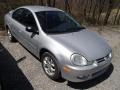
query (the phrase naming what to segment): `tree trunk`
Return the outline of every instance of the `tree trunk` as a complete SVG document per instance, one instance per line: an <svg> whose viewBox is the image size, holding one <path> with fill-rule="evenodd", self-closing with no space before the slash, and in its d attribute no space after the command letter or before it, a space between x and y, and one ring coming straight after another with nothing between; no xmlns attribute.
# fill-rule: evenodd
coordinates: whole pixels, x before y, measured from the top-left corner
<svg viewBox="0 0 120 90"><path fill-rule="evenodd" d="M43 3L43 0L41 0L41 5L45 5Z"/></svg>
<svg viewBox="0 0 120 90"><path fill-rule="evenodd" d="M53 0L53 5L51 6L55 7L56 3L56 0Z"/></svg>
<svg viewBox="0 0 120 90"><path fill-rule="evenodd" d="M117 24L120 24L120 15L119 15L117 20Z"/></svg>
<svg viewBox="0 0 120 90"><path fill-rule="evenodd" d="M65 7L65 11L67 11L68 1L69 0L64 0Z"/></svg>
<svg viewBox="0 0 120 90"><path fill-rule="evenodd" d="M71 15L72 4L71 6L71 1L69 0L68 5L68 11Z"/></svg>
<svg viewBox="0 0 120 90"><path fill-rule="evenodd" d="M98 17L97 21L99 22L100 17L103 9L104 7L105 0L101 0L99 8Z"/></svg>
<svg viewBox="0 0 120 90"><path fill-rule="evenodd" d="M95 14L97 6L97 0L95 0L95 6L93 10L92 18L96 19L95 18Z"/></svg>
<svg viewBox="0 0 120 90"><path fill-rule="evenodd" d="M90 16L92 5L92 1L94 0L90 0L90 8L88 12L89 17Z"/></svg>
<svg viewBox="0 0 120 90"><path fill-rule="evenodd" d="M71 13L69 2L68 0L64 0L65 6L65 11L66 11L70 13Z"/></svg>
<svg viewBox="0 0 120 90"><path fill-rule="evenodd" d="M36 4L39 4L40 3L39 0L36 0Z"/></svg>
<svg viewBox="0 0 120 90"><path fill-rule="evenodd" d="M113 7L113 0L109 0L109 5L106 15L104 19L104 25L106 25L108 21L110 15Z"/></svg>
<svg viewBox="0 0 120 90"><path fill-rule="evenodd" d="M51 0L47 0L47 6L51 6Z"/></svg>
<svg viewBox="0 0 120 90"><path fill-rule="evenodd" d="M86 0L85 3L84 7L85 5L84 10L84 16L86 19L86 12L88 4L88 1L90 0Z"/></svg>
<svg viewBox="0 0 120 90"><path fill-rule="evenodd" d="M79 9L80 9L81 5L80 7L81 3L81 0L77 0L77 2L76 2Z"/></svg>
<svg viewBox="0 0 120 90"><path fill-rule="evenodd" d="M114 23L112 24L115 24L116 20L120 10L120 3L115 16Z"/></svg>

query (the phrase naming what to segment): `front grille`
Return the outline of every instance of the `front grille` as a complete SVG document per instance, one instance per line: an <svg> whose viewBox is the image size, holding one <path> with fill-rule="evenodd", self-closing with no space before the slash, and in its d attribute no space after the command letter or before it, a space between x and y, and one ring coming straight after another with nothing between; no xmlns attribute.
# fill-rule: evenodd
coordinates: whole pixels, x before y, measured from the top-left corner
<svg viewBox="0 0 120 90"><path fill-rule="evenodd" d="M105 59L104 58L101 58L96 60L98 63L105 61Z"/></svg>
<svg viewBox="0 0 120 90"><path fill-rule="evenodd" d="M99 63L100 63L108 59L109 57L109 55L108 55L104 57L96 60L98 64Z"/></svg>

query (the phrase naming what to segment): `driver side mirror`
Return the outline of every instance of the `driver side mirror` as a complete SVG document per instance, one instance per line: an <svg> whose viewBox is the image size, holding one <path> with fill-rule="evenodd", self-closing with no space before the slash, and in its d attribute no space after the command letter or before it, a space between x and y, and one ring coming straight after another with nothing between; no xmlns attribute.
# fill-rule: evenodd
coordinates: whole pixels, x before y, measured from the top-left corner
<svg viewBox="0 0 120 90"><path fill-rule="evenodd" d="M37 34L39 33L38 30L37 31L34 27L30 26L27 26L26 29L26 31L31 32Z"/></svg>

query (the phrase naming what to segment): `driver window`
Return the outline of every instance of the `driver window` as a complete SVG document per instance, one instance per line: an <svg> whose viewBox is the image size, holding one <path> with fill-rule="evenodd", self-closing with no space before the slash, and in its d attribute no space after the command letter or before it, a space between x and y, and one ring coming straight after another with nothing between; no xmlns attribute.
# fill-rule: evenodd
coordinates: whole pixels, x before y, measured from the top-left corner
<svg viewBox="0 0 120 90"><path fill-rule="evenodd" d="M29 10L25 9L23 15L24 18L23 23L25 26L30 26L34 28L36 30L38 30L35 19L34 19L33 15Z"/></svg>

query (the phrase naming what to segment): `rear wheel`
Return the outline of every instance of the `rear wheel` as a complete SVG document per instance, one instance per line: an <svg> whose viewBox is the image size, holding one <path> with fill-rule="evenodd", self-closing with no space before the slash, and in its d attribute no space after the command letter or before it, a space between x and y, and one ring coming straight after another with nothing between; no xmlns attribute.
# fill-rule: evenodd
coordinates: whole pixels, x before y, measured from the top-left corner
<svg viewBox="0 0 120 90"><path fill-rule="evenodd" d="M16 41L15 37L12 35L10 29L8 28L7 32L9 40L11 41L9 42L13 42Z"/></svg>
<svg viewBox="0 0 120 90"><path fill-rule="evenodd" d="M56 59L51 53L45 52L42 56L41 58L42 62L42 67L46 75L50 78L54 80L58 80L60 77L60 71L56 61Z"/></svg>

